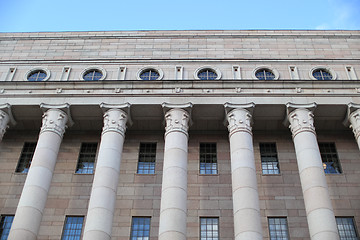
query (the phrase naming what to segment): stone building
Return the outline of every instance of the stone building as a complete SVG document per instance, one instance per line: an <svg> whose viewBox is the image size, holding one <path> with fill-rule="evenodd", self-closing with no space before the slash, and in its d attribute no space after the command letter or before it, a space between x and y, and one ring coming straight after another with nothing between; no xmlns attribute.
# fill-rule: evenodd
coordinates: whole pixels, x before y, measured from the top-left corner
<svg viewBox="0 0 360 240"><path fill-rule="evenodd" d="M26 239L93 239L208 240L307 239L318 240L357 239L360 222L360 59L360 31L129 31L117 32L0 33L0 193L1 239L21 240Z"/></svg>

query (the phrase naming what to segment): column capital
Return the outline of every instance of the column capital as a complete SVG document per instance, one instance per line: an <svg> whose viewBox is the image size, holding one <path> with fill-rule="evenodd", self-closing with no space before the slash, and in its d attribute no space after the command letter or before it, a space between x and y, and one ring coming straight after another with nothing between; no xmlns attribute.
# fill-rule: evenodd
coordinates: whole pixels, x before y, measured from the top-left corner
<svg viewBox="0 0 360 240"><path fill-rule="evenodd" d="M17 124L13 117L11 110L11 105L7 103L5 104L0 104L0 141L1 141L6 131L6 130L9 126L9 122L13 125Z"/></svg>
<svg viewBox="0 0 360 240"><path fill-rule="evenodd" d="M303 131L311 132L314 134L316 134L314 125L313 112L316 107L316 103L304 104L300 104L288 103L286 104L287 110L287 114L285 122L286 126L288 124L294 138L298 133L305 132Z"/></svg>
<svg viewBox="0 0 360 240"><path fill-rule="evenodd" d="M131 104L127 102L122 104L112 104L104 103L104 102L100 104L100 108L101 108L104 114L109 110L112 109L118 109L124 112L127 116L127 123L126 121L127 126L131 126L133 123L131 118L131 114L130 110Z"/></svg>
<svg viewBox="0 0 360 240"><path fill-rule="evenodd" d="M347 114L345 119L343 123L344 123L345 126L349 126L353 131L356 139L358 139L360 136L360 104L350 103L348 105Z"/></svg>
<svg viewBox="0 0 360 240"><path fill-rule="evenodd" d="M71 127L72 125L73 127L74 122L71 116L70 108L70 104L66 103L62 104L50 104L42 103L41 102L40 107L43 112L44 113L51 109L55 109L59 110L63 112L67 115L68 120L67 121L67 126Z"/></svg>
<svg viewBox="0 0 360 240"><path fill-rule="evenodd" d="M163 103L162 106L164 111L165 121L166 126L165 127L165 136L169 133L175 131L181 132L187 135L188 135L188 131L189 125L193 124L192 123L191 118L192 103L178 104Z"/></svg>
<svg viewBox="0 0 360 240"><path fill-rule="evenodd" d="M128 103L118 105L114 105L102 103L100 106L104 112L103 119L104 124L102 132L102 134L104 134L108 132L113 132L118 133L125 137L126 127L126 126L128 122L132 123L129 119L130 104Z"/></svg>
<svg viewBox="0 0 360 240"><path fill-rule="evenodd" d="M16 121L13 116L11 109L11 105L8 103L4 103L6 104L0 104L0 111L5 112L9 117L9 121L12 125L16 125Z"/></svg>
<svg viewBox="0 0 360 240"><path fill-rule="evenodd" d="M229 132L229 136L237 132L246 132L250 134L252 134L252 120L253 110L255 106L255 105L252 101L251 103L243 104L239 104L225 103L224 106L226 115L227 125Z"/></svg>

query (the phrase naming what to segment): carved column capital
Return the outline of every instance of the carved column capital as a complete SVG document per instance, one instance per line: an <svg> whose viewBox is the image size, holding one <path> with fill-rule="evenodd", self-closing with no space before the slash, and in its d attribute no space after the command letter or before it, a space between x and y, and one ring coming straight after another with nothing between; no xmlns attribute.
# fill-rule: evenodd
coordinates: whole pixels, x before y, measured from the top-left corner
<svg viewBox="0 0 360 240"><path fill-rule="evenodd" d="M9 121L9 117L8 115L5 111L1 110L0 111L0 141L1 141L5 133L7 128L9 127L8 125Z"/></svg>
<svg viewBox="0 0 360 240"><path fill-rule="evenodd" d="M70 105L66 103L64 104L48 104L42 103L41 102L40 107L44 113L42 117L42 125L41 129L40 134L48 131L53 132L57 134L62 138L66 128L73 125L73 122L71 118L70 109Z"/></svg>
<svg viewBox="0 0 360 240"><path fill-rule="evenodd" d="M43 114L42 119L42 125L41 129L40 134L48 131L53 132L57 134L62 138L64 133L67 126L66 124L68 120L68 115L63 111L59 109L49 109Z"/></svg>
<svg viewBox="0 0 360 240"><path fill-rule="evenodd" d="M171 132L175 131L185 133L183 134L188 135L188 130L191 123L191 111L192 105L191 103L178 105L179 104L173 104L163 103L163 107L165 115L165 136Z"/></svg>
<svg viewBox="0 0 360 240"><path fill-rule="evenodd" d="M316 135L314 124L314 119L313 110L315 109L316 105L315 103L309 104L298 104L288 103L286 104L287 110L287 122L289 123L289 127L292 133L293 137L295 137L298 133L305 132L311 132Z"/></svg>
<svg viewBox="0 0 360 240"><path fill-rule="evenodd" d="M256 105L254 103L242 104L237 104L225 103L224 105L225 109L227 124L227 125L229 132L229 136L230 136L237 132L246 132L250 134L252 134L252 115L253 109Z"/></svg>
<svg viewBox="0 0 360 240"><path fill-rule="evenodd" d="M17 124L16 123L12 115L11 108L10 104L0 104L0 141L1 141L6 131L6 129L10 126L7 124L11 123L13 125Z"/></svg>
<svg viewBox="0 0 360 240"><path fill-rule="evenodd" d="M115 132L120 134L125 137L126 128L126 124L128 120L128 116L126 112L118 108L113 108L108 110L107 110L103 116L104 120L104 124L102 132L102 134L109 132Z"/></svg>
<svg viewBox="0 0 360 240"><path fill-rule="evenodd" d="M348 110L347 115L345 120L345 124L351 124L348 126L352 129L356 139L359 139L360 137L360 104L357 104L352 103L348 104Z"/></svg>

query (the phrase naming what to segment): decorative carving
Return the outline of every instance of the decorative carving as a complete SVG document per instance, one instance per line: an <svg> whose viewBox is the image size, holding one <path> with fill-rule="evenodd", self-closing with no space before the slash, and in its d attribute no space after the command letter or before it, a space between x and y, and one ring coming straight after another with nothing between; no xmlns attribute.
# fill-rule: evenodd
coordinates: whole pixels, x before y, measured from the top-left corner
<svg viewBox="0 0 360 240"><path fill-rule="evenodd" d="M313 116L314 118L314 116L311 110L304 108L299 108L294 110L288 114L288 119L290 123L289 129L290 128L293 135L294 138L298 133L306 131L316 134L315 130Z"/></svg>
<svg viewBox="0 0 360 240"><path fill-rule="evenodd" d="M125 136L127 119L128 118L127 114L123 111L119 109L114 108L106 111L103 117L104 117L104 125L103 129L102 134L109 132L116 132L124 136Z"/></svg>
<svg viewBox="0 0 360 240"><path fill-rule="evenodd" d="M189 125L190 116L188 112L183 109L179 108L175 108L168 110L165 115L166 126L165 129L165 135L169 134L170 132L177 131L181 132L187 135L188 135L188 131Z"/></svg>
<svg viewBox="0 0 360 240"><path fill-rule="evenodd" d="M53 132L57 134L62 138L65 131L67 120L68 122L68 115L63 111L59 109L57 109L51 108L44 113L42 117L42 125L41 129L40 134L44 132L49 131Z"/></svg>
<svg viewBox="0 0 360 240"><path fill-rule="evenodd" d="M0 141L1 141L5 133L7 128L9 127L8 124L10 119L8 114L5 112L1 110L0 111Z"/></svg>
<svg viewBox="0 0 360 240"><path fill-rule="evenodd" d="M243 108L236 108L227 113L227 118L228 124L229 136L237 132L246 132L250 134L252 134L252 126L251 128L252 122L252 114L247 110Z"/></svg>
<svg viewBox="0 0 360 240"><path fill-rule="evenodd" d="M349 118L350 124L350 129L351 127L353 131L356 139L358 139L360 136L360 109L357 110L350 114Z"/></svg>

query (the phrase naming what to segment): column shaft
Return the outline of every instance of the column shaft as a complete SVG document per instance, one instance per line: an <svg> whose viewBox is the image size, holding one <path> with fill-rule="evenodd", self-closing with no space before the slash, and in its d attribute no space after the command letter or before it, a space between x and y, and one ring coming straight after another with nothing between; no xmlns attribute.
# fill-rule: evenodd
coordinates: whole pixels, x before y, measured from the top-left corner
<svg viewBox="0 0 360 240"><path fill-rule="evenodd" d="M17 240L22 239L33 240L37 239L37 235L39 230L43 212L46 203L47 197L51 182L59 149L62 139L68 117L66 113L58 109L50 109L43 115L43 123L36 148L34 154L24 186L18 205L8 240Z"/></svg>
<svg viewBox="0 0 360 240"><path fill-rule="evenodd" d="M187 132L188 128L189 115L184 109L171 109L165 114L166 124L164 158L163 173L162 188L159 230L159 240L186 240L187 208L187 165L188 143L188 136Z"/></svg>
<svg viewBox="0 0 360 240"><path fill-rule="evenodd" d="M256 172L254 158L251 128L251 113L244 108L236 108L227 113L231 157L232 184L233 198L234 226L235 238L237 240L246 239L259 240L263 239L262 235L261 218L260 213L259 198L257 186Z"/></svg>
<svg viewBox="0 0 360 240"><path fill-rule="evenodd" d="M114 212L118 182L120 170L121 156L123 147L127 118L127 114L123 111L119 109L109 109L104 115L104 126L97 161L92 189L89 204L83 239L90 240L94 240L103 239L101 240L111 239Z"/></svg>
<svg viewBox="0 0 360 240"><path fill-rule="evenodd" d="M310 236L312 240L338 240L339 238L336 222L331 202L320 153L313 124L313 116L312 111L306 108L298 108L292 111L288 115L289 120L296 152L301 184L309 228Z"/></svg>

